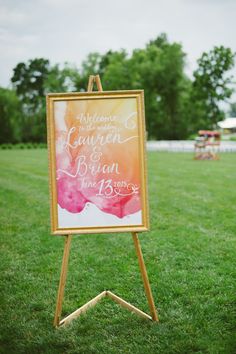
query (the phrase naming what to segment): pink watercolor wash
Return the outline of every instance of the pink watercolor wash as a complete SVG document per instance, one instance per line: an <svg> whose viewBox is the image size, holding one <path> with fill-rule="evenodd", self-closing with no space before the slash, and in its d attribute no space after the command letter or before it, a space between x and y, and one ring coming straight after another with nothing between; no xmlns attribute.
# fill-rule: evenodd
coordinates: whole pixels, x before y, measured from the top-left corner
<svg viewBox="0 0 236 354"><path fill-rule="evenodd" d="M69 130L74 126L79 131L79 124L76 118L80 109L86 110L91 112L95 111L99 113L97 106L93 109L94 101L82 107L71 102L67 103L66 110L63 117L63 124L58 124L56 134L56 157L57 179L57 200L60 207L73 214L82 212L87 203L92 203L98 207L103 212L114 215L121 219L126 216L133 214L141 210L140 182L140 163L137 151L138 149L138 142L136 138L128 140L126 144L122 145L107 144L101 147L101 156L98 161L91 161L94 146L82 145L77 148L72 147L77 138L76 134L71 135L70 147L65 145ZM113 109L113 114L119 117L127 115L137 107L129 107L124 107L116 100ZM120 119L116 122L112 121L112 125L117 125L117 130L122 135L122 139L127 139L130 133L136 137L138 134L137 128L130 132L125 129L121 124ZM113 163L117 164L117 168L111 171L99 171L94 174L90 168L92 166L112 166ZM78 170L79 159L84 156L86 157L86 172L85 165L81 164L80 174ZM100 103L101 116L104 115L105 108ZM84 186L82 180L92 183L89 187ZM96 130L81 134L88 135L96 134ZM117 187L120 181L123 181L123 185ZM103 134L107 134L106 130Z"/></svg>

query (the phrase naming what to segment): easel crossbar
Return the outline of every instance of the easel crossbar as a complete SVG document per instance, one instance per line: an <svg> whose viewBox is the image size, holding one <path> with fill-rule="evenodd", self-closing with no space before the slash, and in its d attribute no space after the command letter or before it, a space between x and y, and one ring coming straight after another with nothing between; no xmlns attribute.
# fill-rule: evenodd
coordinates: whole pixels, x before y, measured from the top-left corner
<svg viewBox="0 0 236 354"><path fill-rule="evenodd" d="M96 305L100 299L101 301L101 299L106 296L106 291L104 291L98 295L82 306L66 317L59 322L59 324L60 326L66 324L67 324L74 319L78 317L83 313L84 313L90 308Z"/></svg>
<svg viewBox="0 0 236 354"><path fill-rule="evenodd" d="M133 312L142 317L146 319L152 320L152 317L142 311L126 301L119 297L113 293L109 291L107 291L106 294L107 296L123 307L126 308L132 312Z"/></svg>
<svg viewBox="0 0 236 354"><path fill-rule="evenodd" d="M67 324L84 313L90 308L91 308L97 304L102 298L107 297L113 300L118 304L123 307L135 313L141 317L152 321L152 317L147 314L134 306L115 294L110 291L103 291L98 295L82 306L66 317L59 322L59 326L62 326Z"/></svg>

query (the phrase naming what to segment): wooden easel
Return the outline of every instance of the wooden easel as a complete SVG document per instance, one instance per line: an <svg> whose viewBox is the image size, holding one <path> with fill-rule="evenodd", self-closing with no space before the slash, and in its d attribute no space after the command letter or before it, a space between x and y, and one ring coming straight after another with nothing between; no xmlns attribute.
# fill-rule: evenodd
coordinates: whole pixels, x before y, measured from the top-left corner
<svg viewBox="0 0 236 354"><path fill-rule="evenodd" d="M63 257L62 262L60 279L57 298L56 309L54 319L54 326L57 327L68 324L72 320L88 310L90 308L97 304L99 300L106 296L113 300L117 303L140 316L144 318L149 320L158 321L158 318L154 302L150 285L146 269L138 236L137 232L133 232L132 235L133 240L138 259L141 274L144 286L145 291L149 306L151 316L147 314L108 290L104 291L98 295L66 317L64 319L60 320L62 310L62 306L65 286L67 273L68 264L72 235L65 236L65 241ZM94 76L92 74L89 79L87 91L90 92L93 90L94 81L96 83L98 91L103 91L103 90L99 75Z"/></svg>

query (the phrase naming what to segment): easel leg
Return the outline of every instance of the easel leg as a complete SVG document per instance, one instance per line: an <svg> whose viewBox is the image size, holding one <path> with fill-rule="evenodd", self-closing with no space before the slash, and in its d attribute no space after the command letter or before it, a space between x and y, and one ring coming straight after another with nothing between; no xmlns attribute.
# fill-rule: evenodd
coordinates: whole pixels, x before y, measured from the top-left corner
<svg viewBox="0 0 236 354"><path fill-rule="evenodd" d="M65 239L64 251L63 255L61 271L60 280L58 290L57 301L55 314L54 321L54 325L55 327L59 326L61 313L62 311L62 305L66 280L68 264L70 250L70 246L72 237L72 235L68 235Z"/></svg>
<svg viewBox="0 0 236 354"><path fill-rule="evenodd" d="M132 233L132 235L136 251L139 263L140 270L141 272L142 278L144 285L145 291L147 298L151 314L153 321L158 321L158 318L154 302L150 285L147 273L146 268L143 257L142 252L137 233Z"/></svg>

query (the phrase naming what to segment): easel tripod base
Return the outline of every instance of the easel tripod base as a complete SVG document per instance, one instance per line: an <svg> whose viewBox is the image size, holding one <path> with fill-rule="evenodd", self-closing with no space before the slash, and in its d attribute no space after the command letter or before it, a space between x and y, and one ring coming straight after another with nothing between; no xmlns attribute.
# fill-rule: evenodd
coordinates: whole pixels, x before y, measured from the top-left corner
<svg viewBox="0 0 236 354"><path fill-rule="evenodd" d="M54 320L54 326L57 327L65 325L85 312L90 308L96 305L102 298L107 297L111 299L123 307L136 314L141 317L149 320L158 321L158 318L152 294L142 253L137 233L132 233L133 240L137 255L141 274L148 303L150 308L151 316L134 306L115 294L108 290L104 291L79 308L66 317L64 319L60 320L62 310L62 306L67 270L68 262L71 240L72 236L70 235L66 236L65 243L62 265L60 281L59 285L57 302L55 315Z"/></svg>
<svg viewBox="0 0 236 354"><path fill-rule="evenodd" d="M101 299L107 297L113 300L118 304L134 313L135 313L139 316L145 319L152 320L152 317L124 300L120 297L111 292L112 291L105 290L85 304L63 319L59 321L59 325L55 324L58 328L58 326L63 326L68 324L74 319L78 317L85 312L96 305Z"/></svg>

